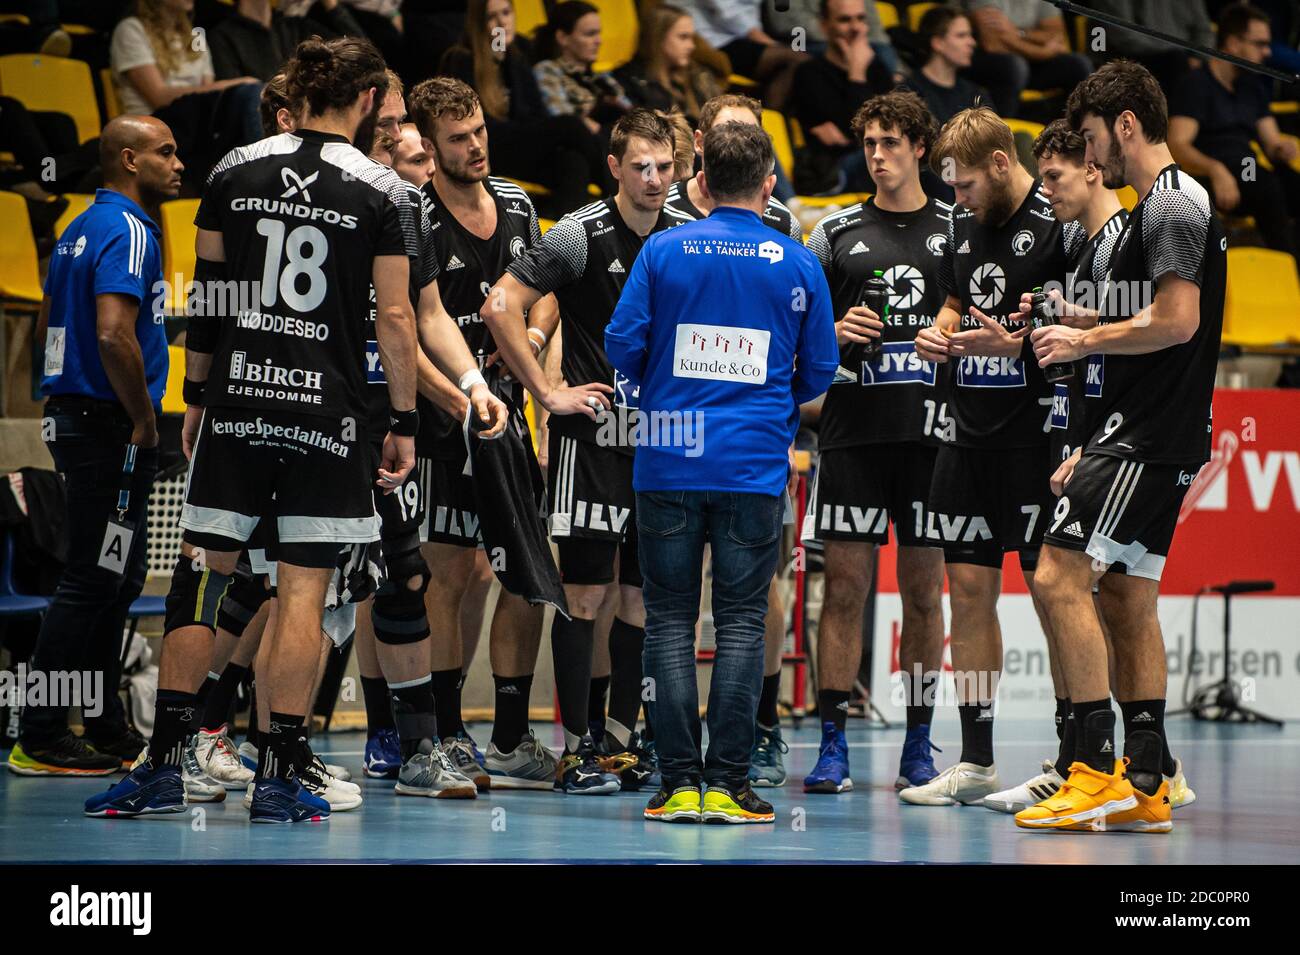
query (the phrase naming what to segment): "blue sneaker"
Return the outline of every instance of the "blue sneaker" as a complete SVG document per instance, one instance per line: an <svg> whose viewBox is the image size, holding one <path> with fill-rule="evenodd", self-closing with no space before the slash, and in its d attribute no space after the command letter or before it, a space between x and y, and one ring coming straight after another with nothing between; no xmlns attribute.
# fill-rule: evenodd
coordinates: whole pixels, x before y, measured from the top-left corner
<svg viewBox="0 0 1300 955"><path fill-rule="evenodd" d="M644 757L652 767L652 775L644 782L644 788L651 789L661 786L662 780L655 741L642 736L640 742Z"/></svg>
<svg viewBox="0 0 1300 955"><path fill-rule="evenodd" d="M330 817L330 805L326 800L309 792L298 778L284 779L261 779L256 782L250 810L250 822L255 823L290 823L304 821L321 821Z"/></svg>
<svg viewBox="0 0 1300 955"><path fill-rule="evenodd" d="M399 737L395 728L386 728L378 731L368 738L365 749L363 771L367 777L378 779L396 779L402 766Z"/></svg>
<svg viewBox="0 0 1300 955"><path fill-rule="evenodd" d="M754 745L751 754L748 778L752 787L778 787L784 785L787 776L783 761L782 754L788 752L788 745L784 743L779 726L768 730L756 724Z"/></svg>
<svg viewBox="0 0 1300 955"><path fill-rule="evenodd" d="M180 767L166 766L155 769L147 758L124 779L106 791L86 800L84 810L86 816L101 818L128 817L150 814L180 813L186 810L184 789Z"/></svg>
<svg viewBox="0 0 1300 955"><path fill-rule="evenodd" d="M833 722L825 722L822 727L823 734L818 761L812 772L804 780L804 792L809 793L828 793L835 794L854 789L849 773L847 746L844 732L838 729Z"/></svg>
<svg viewBox="0 0 1300 955"><path fill-rule="evenodd" d="M899 767L899 774L895 784L895 789L900 791L907 788L927 784L939 774L931 755L931 751L942 752L930 739L930 728L928 724L923 724L907 730Z"/></svg>

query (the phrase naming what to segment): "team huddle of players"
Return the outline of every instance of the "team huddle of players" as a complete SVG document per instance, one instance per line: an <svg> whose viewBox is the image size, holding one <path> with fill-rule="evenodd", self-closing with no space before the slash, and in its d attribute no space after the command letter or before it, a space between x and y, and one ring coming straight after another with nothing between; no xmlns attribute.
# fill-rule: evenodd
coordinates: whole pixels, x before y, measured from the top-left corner
<svg viewBox="0 0 1300 955"><path fill-rule="evenodd" d="M604 331L645 237L710 212L690 170L705 131L722 122L760 123L759 103L734 94L709 101L693 134L662 114L634 109L612 129L609 165L618 191L566 215L543 236L527 193L490 173L484 113L472 88L441 77L404 92L366 41L307 41L263 95L268 138L232 153L213 172L199 210L198 281L261 281L259 314L193 314L187 342L185 550L172 580L154 737L132 775L85 806L96 817L161 812L242 789L253 821L294 822L360 806L360 788L312 754L306 727L330 634L355 637L369 725L365 773L394 780L397 794L470 798L491 787L601 794L658 785L651 720L641 715L644 626L629 434L638 396L605 356ZM900 658L908 724L897 784L902 801L918 805L985 804L1032 828L1169 829L1169 809L1194 799L1163 737L1164 655L1155 609L1158 581L1187 481L1209 456L1208 420L1225 282L1222 235L1202 188L1175 167L1164 146L1164 96L1142 67L1117 62L1085 81L1034 145L1040 179L1020 165L1010 130L988 108L965 110L939 130L919 96L900 90L867 100L856 120L876 194L820 221L807 239L833 290L842 369L818 409L820 460L801 535L824 544L826 587L819 636L820 754L804 789L829 794L852 789L844 730L875 551L895 525L903 616ZM1060 751L1037 778L1002 791L992 753L1001 642L996 607L1005 552L1016 551L1051 650ZM549 521L567 613L555 613L550 638L565 750L557 757L528 730L528 703L547 597L534 539L491 518L498 511ZM460 684L493 573L504 581L489 629L496 708L491 741L482 753L460 719ZM775 606L749 780L756 787L786 782L776 707L782 626ZM929 740L943 655L945 574L963 746L959 761L939 773ZM256 718L238 751L229 735L235 687L256 671ZM1043 287L1057 323L1032 332L1030 291ZM1117 286L1147 288L1146 302L1120 314L1106 309ZM890 289L883 315L863 304L863 282L878 275ZM523 410L526 390L537 404L543 484ZM773 199L763 220L797 239L799 223ZM926 195L927 166L955 191L953 206ZM1124 760L1116 761L1111 694L1124 711ZM1141 200L1126 214L1113 190L1127 183ZM1051 385L1039 364L1072 368L1068 381ZM608 641L608 669L592 657Z"/></svg>

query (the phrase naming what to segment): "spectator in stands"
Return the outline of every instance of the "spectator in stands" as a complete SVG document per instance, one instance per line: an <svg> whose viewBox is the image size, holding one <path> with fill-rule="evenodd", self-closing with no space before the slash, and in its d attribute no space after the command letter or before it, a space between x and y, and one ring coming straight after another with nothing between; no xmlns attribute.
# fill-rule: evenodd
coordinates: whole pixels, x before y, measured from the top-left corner
<svg viewBox="0 0 1300 955"><path fill-rule="evenodd" d="M1210 59L1202 69L1191 71L1176 90L1170 105L1169 146L1175 160L1191 175L1208 178L1215 204L1221 212L1253 216L1267 246L1295 254L1297 247L1292 217L1300 211L1300 177L1290 165L1297 157L1296 141L1282 137L1269 108L1270 86L1261 78L1223 60ZM1217 49L1260 64L1270 55L1270 23L1266 12L1243 2L1226 7L1217 21ZM1271 172L1256 162L1250 143L1256 139L1274 167Z"/></svg>
<svg viewBox="0 0 1300 955"><path fill-rule="evenodd" d="M1057 9L1042 0L967 0L979 45L974 57L971 78L990 89L1002 117L1018 116L1020 93L1027 88L1038 90L1060 90L1067 95L1078 82L1092 72L1092 64L1085 56L1071 52L1063 19Z"/></svg>
<svg viewBox="0 0 1300 955"><path fill-rule="evenodd" d="M682 0L682 7L694 16L695 24L702 38L729 58L733 72L758 81L763 85L766 103L773 108L782 110L790 94L795 71L809 54L795 51L786 40L776 40L763 31L761 20L762 0Z"/></svg>
<svg viewBox="0 0 1300 955"><path fill-rule="evenodd" d="M278 9L287 16L308 16L323 22L325 18L320 13L321 9L333 7L335 3L348 7L347 11L366 36L371 39L379 49L389 66L400 72L405 60L404 19L402 13L402 0L279 0Z"/></svg>
<svg viewBox="0 0 1300 955"><path fill-rule="evenodd" d="M1266 65L1295 73L1300 73L1300 53L1297 49L1297 43L1300 39L1296 32L1300 30L1300 9L1294 0L1252 0L1255 5L1269 16L1271 32L1271 46ZM1238 0L1208 0L1209 16L1216 21L1225 8ZM1288 91L1287 98L1294 98L1294 91Z"/></svg>
<svg viewBox="0 0 1300 955"><path fill-rule="evenodd" d="M697 122L701 107L709 99L723 91L715 75L694 61L692 55L697 40L693 18L684 8L661 2L645 11L642 17L638 56L614 73L635 105L663 111L679 109L692 125Z"/></svg>
<svg viewBox="0 0 1300 955"><path fill-rule="evenodd" d="M783 4L784 10L776 8L779 0L763 0L762 19L767 33L782 43L792 42L801 35L804 44L794 49L802 49L813 56L821 55L827 47L827 39L820 21L820 0L788 0ZM897 82L902 82L903 74L897 51L883 25L878 8L874 2L866 5L869 41L876 54L889 69ZM796 28L804 31L802 35L795 33Z"/></svg>
<svg viewBox="0 0 1300 955"><path fill-rule="evenodd" d="M918 32L928 56L922 67L909 78L906 85L921 95L940 127L956 113L979 104L991 105L992 101L989 91L959 74L971 66L976 43L969 17L961 10L941 5L928 10L921 18Z"/></svg>
<svg viewBox="0 0 1300 955"><path fill-rule="evenodd" d="M1098 63L1105 59L1123 57L1139 61L1154 75L1164 89L1172 90L1187 71L1201 65L1200 59L1168 43L1134 31L1110 27L1103 23L1089 23L1088 46L1082 52L1090 52ZM1189 44L1206 47L1214 46L1214 37L1210 19L1202 0L1100 0L1091 0L1092 8L1176 37ZM1103 30L1104 48L1094 49L1092 38L1094 27Z"/></svg>
<svg viewBox="0 0 1300 955"><path fill-rule="evenodd" d="M402 8L406 52L404 78L412 85L437 74L437 69L445 52L459 41L463 34L467 13L467 0L404 0Z"/></svg>
<svg viewBox="0 0 1300 955"><path fill-rule="evenodd" d="M234 12L207 34L216 77L220 79L249 76L265 81L278 72L300 42L314 35L329 39L344 35L363 36L362 29L339 0L320 0L317 19L303 15L287 15L282 8L273 10L271 0L238 0Z"/></svg>
<svg viewBox="0 0 1300 955"><path fill-rule="evenodd" d="M607 143L610 127L633 106L618 81L608 72L595 73L593 69L601 47L601 20L597 8L582 0L566 0L554 7L547 23L535 37L537 53L541 58L533 69L548 112L553 116L578 115L591 132Z"/></svg>
<svg viewBox="0 0 1300 955"><path fill-rule="evenodd" d="M247 76L216 81L212 61L206 45L194 43L190 16L194 0L137 0L136 15L123 19L113 32L110 53L113 75L124 114L155 115L169 126L186 160L186 193L193 195L219 157L231 148L260 139L258 100L261 89L256 78Z"/></svg>
<svg viewBox="0 0 1300 955"><path fill-rule="evenodd" d="M791 112L801 125L807 145L795 166L795 190L804 195L828 192L858 191L870 188L864 155L851 129L853 117L865 99L888 90L894 85L892 74L870 46L864 0L821 0L820 21L829 43L824 55L807 60L797 71Z"/></svg>
<svg viewBox="0 0 1300 955"><path fill-rule="evenodd" d="M606 153L600 141L576 115L548 116L531 65L527 41L515 34L515 14L511 0L470 0L464 38L444 55L439 73L463 80L475 89L482 104L489 135L490 159L493 173L539 182L549 187L553 195L538 199L548 218L556 218L589 202L588 183L595 183L604 191L612 186L606 162Z"/></svg>

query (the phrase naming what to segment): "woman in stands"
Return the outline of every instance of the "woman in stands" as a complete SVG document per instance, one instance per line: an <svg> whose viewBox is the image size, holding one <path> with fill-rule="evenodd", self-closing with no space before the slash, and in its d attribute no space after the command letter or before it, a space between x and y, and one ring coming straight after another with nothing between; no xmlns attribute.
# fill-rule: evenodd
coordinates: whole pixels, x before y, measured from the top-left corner
<svg viewBox="0 0 1300 955"><path fill-rule="evenodd" d="M191 18L195 0L136 0L135 15L123 19L113 32L110 50L112 73L124 113L156 116L171 127L186 165L186 183L191 187L202 183L211 167L228 149L261 139L258 105L261 85L252 76L216 81L211 57L201 36L194 35Z"/></svg>
<svg viewBox="0 0 1300 955"><path fill-rule="evenodd" d="M532 69L529 42L515 34L515 11L510 0L469 0L463 38L443 55L439 73L460 79L475 89L483 106L489 139L490 162L494 174L538 182L550 188L552 195L538 199L538 208L547 218L556 218L590 201L587 185L595 182L603 192L612 191L603 144L578 115L549 116Z"/></svg>
<svg viewBox="0 0 1300 955"><path fill-rule="evenodd" d="M716 75L694 62L693 55L697 42L693 19L684 9L665 3L643 9L639 56L615 74L636 105L667 111L675 107L685 115L694 127L698 126L700 109L706 101L723 91Z"/></svg>
<svg viewBox="0 0 1300 955"><path fill-rule="evenodd" d="M537 53L541 58L533 69L547 109L551 115L578 115L592 133L607 141L609 129L632 105L618 81L608 72L595 72L593 68L601 47L601 21L598 9L584 0L566 0L555 7L547 24L536 36Z"/></svg>

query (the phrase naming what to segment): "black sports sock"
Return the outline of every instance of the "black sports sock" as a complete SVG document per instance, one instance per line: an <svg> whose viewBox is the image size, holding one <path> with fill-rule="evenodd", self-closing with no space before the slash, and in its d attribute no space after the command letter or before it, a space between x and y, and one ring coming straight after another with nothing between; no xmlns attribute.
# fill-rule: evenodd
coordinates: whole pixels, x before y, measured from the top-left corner
<svg viewBox="0 0 1300 955"><path fill-rule="evenodd" d="M602 677L592 677L590 683L588 710L588 723L592 728L593 739L598 735L603 737L605 730L606 708L606 700L611 677L607 675Z"/></svg>
<svg viewBox="0 0 1300 955"><path fill-rule="evenodd" d="M1126 755L1128 750L1127 740L1133 732L1150 730L1160 736L1162 752L1160 763L1161 772L1166 776L1173 777L1176 768L1168 745L1164 722L1166 703L1165 699L1155 699L1124 702L1119 703L1123 719Z"/></svg>
<svg viewBox="0 0 1300 955"><path fill-rule="evenodd" d="M962 749L960 761L973 763L980 766L990 766L994 764L993 746L994 708L993 703L978 703L974 704L958 704L962 733Z"/></svg>
<svg viewBox="0 0 1300 955"><path fill-rule="evenodd" d="M194 694L172 690L158 690L156 697L156 703L154 732L150 741L149 754L155 768L166 766L180 766L184 748L189 737L196 729L197 700Z"/></svg>
<svg viewBox="0 0 1300 955"><path fill-rule="evenodd" d="M201 726L208 730L215 730L229 721L229 716L239 686L249 673L249 668L232 663L228 663L206 699Z"/></svg>
<svg viewBox="0 0 1300 955"><path fill-rule="evenodd" d="M778 707L781 678L781 671L774 674L764 676L756 714L756 723L768 729L775 728L779 723Z"/></svg>
<svg viewBox="0 0 1300 955"><path fill-rule="evenodd" d="M1114 771L1115 758L1114 735L1115 718L1109 697L1101 700L1072 703L1077 735L1075 761L1082 762L1096 770L1111 775Z"/></svg>
<svg viewBox="0 0 1300 955"><path fill-rule="evenodd" d="M219 675L209 671L195 696L200 709L204 708L212 690L215 688L219 680Z"/></svg>
<svg viewBox="0 0 1300 955"><path fill-rule="evenodd" d="M845 731L850 695L849 691L823 689L818 692L818 709L820 721L824 724L829 722L834 724L841 731Z"/></svg>
<svg viewBox="0 0 1300 955"><path fill-rule="evenodd" d="M395 727L399 735L401 755L404 762L416 753L422 740L438 741L438 726L435 720L435 700L432 676L413 682L395 686L385 685L386 695L391 694L391 714L389 722Z"/></svg>
<svg viewBox="0 0 1300 955"><path fill-rule="evenodd" d="M494 674L495 694L495 717L492 734L492 741L501 753L513 752L528 730L528 710L533 674L511 677L502 677Z"/></svg>
<svg viewBox="0 0 1300 955"><path fill-rule="evenodd" d="M1140 729L1130 733L1126 729L1125 740L1125 755L1129 761L1125 773L1134 787L1148 796L1154 796L1162 784L1162 771L1161 767L1163 743L1158 733L1150 730Z"/></svg>
<svg viewBox="0 0 1300 955"><path fill-rule="evenodd" d="M463 676L460 668L447 669L431 673L438 732L445 738L454 737L464 731L461 715L461 685Z"/></svg>
<svg viewBox="0 0 1300 955"><path fill-rule="evenodd" d="M919 686L911 674L904 671L902 675L906 692L906 726L908 730L923 725L932 724L938 683L938 673L928 673L922 676Z"/></svg>
<svg viewBox="0 0 1300 955"><path fill-rule="evenodd" d="M286 714L274 712L270 713L269 729L264 740L267 753L263 765L264 778L286 779L293 768L299 763L305 744L304 715Z"/></svg>
<svg viewBox="0 0 1300 955"><path fill-rule="evenodd" d="M366 714L368 736L372 736L381 730L395 728L394 719L388 684L383 677L370 677L360 676Z"/></svg>
<svg viewBox="0 0 1300 955"><path fill-rule="evenodd" d="M1077 743L1077 726L1070 698L1058 698L1056 722L1059 742L1058 755L1055 766L1057 772L1063 779L1068 777L1070 764L1075 760Z"/></svg>
<svg viewBox="0 0 1300 955"><path fill-rule="evenodd" d="M556 613L551 632L551 640L556 689L566 741L566 752L573 748L571 737L581 738L589 732L586 720L590 689L591 658L594 641L594 621L577 618L566 619L562 614Z"/></svg>
<svg viewBox="0 0 1300 955"><path fill-rule="evenodd" d="M645 637L644 628L634 626L616 616L612 624L610 634L611 679L607 733L614 736L621 745L626 747L635 728L641 705L642 678L643 674L642 655Z"/></svg>

